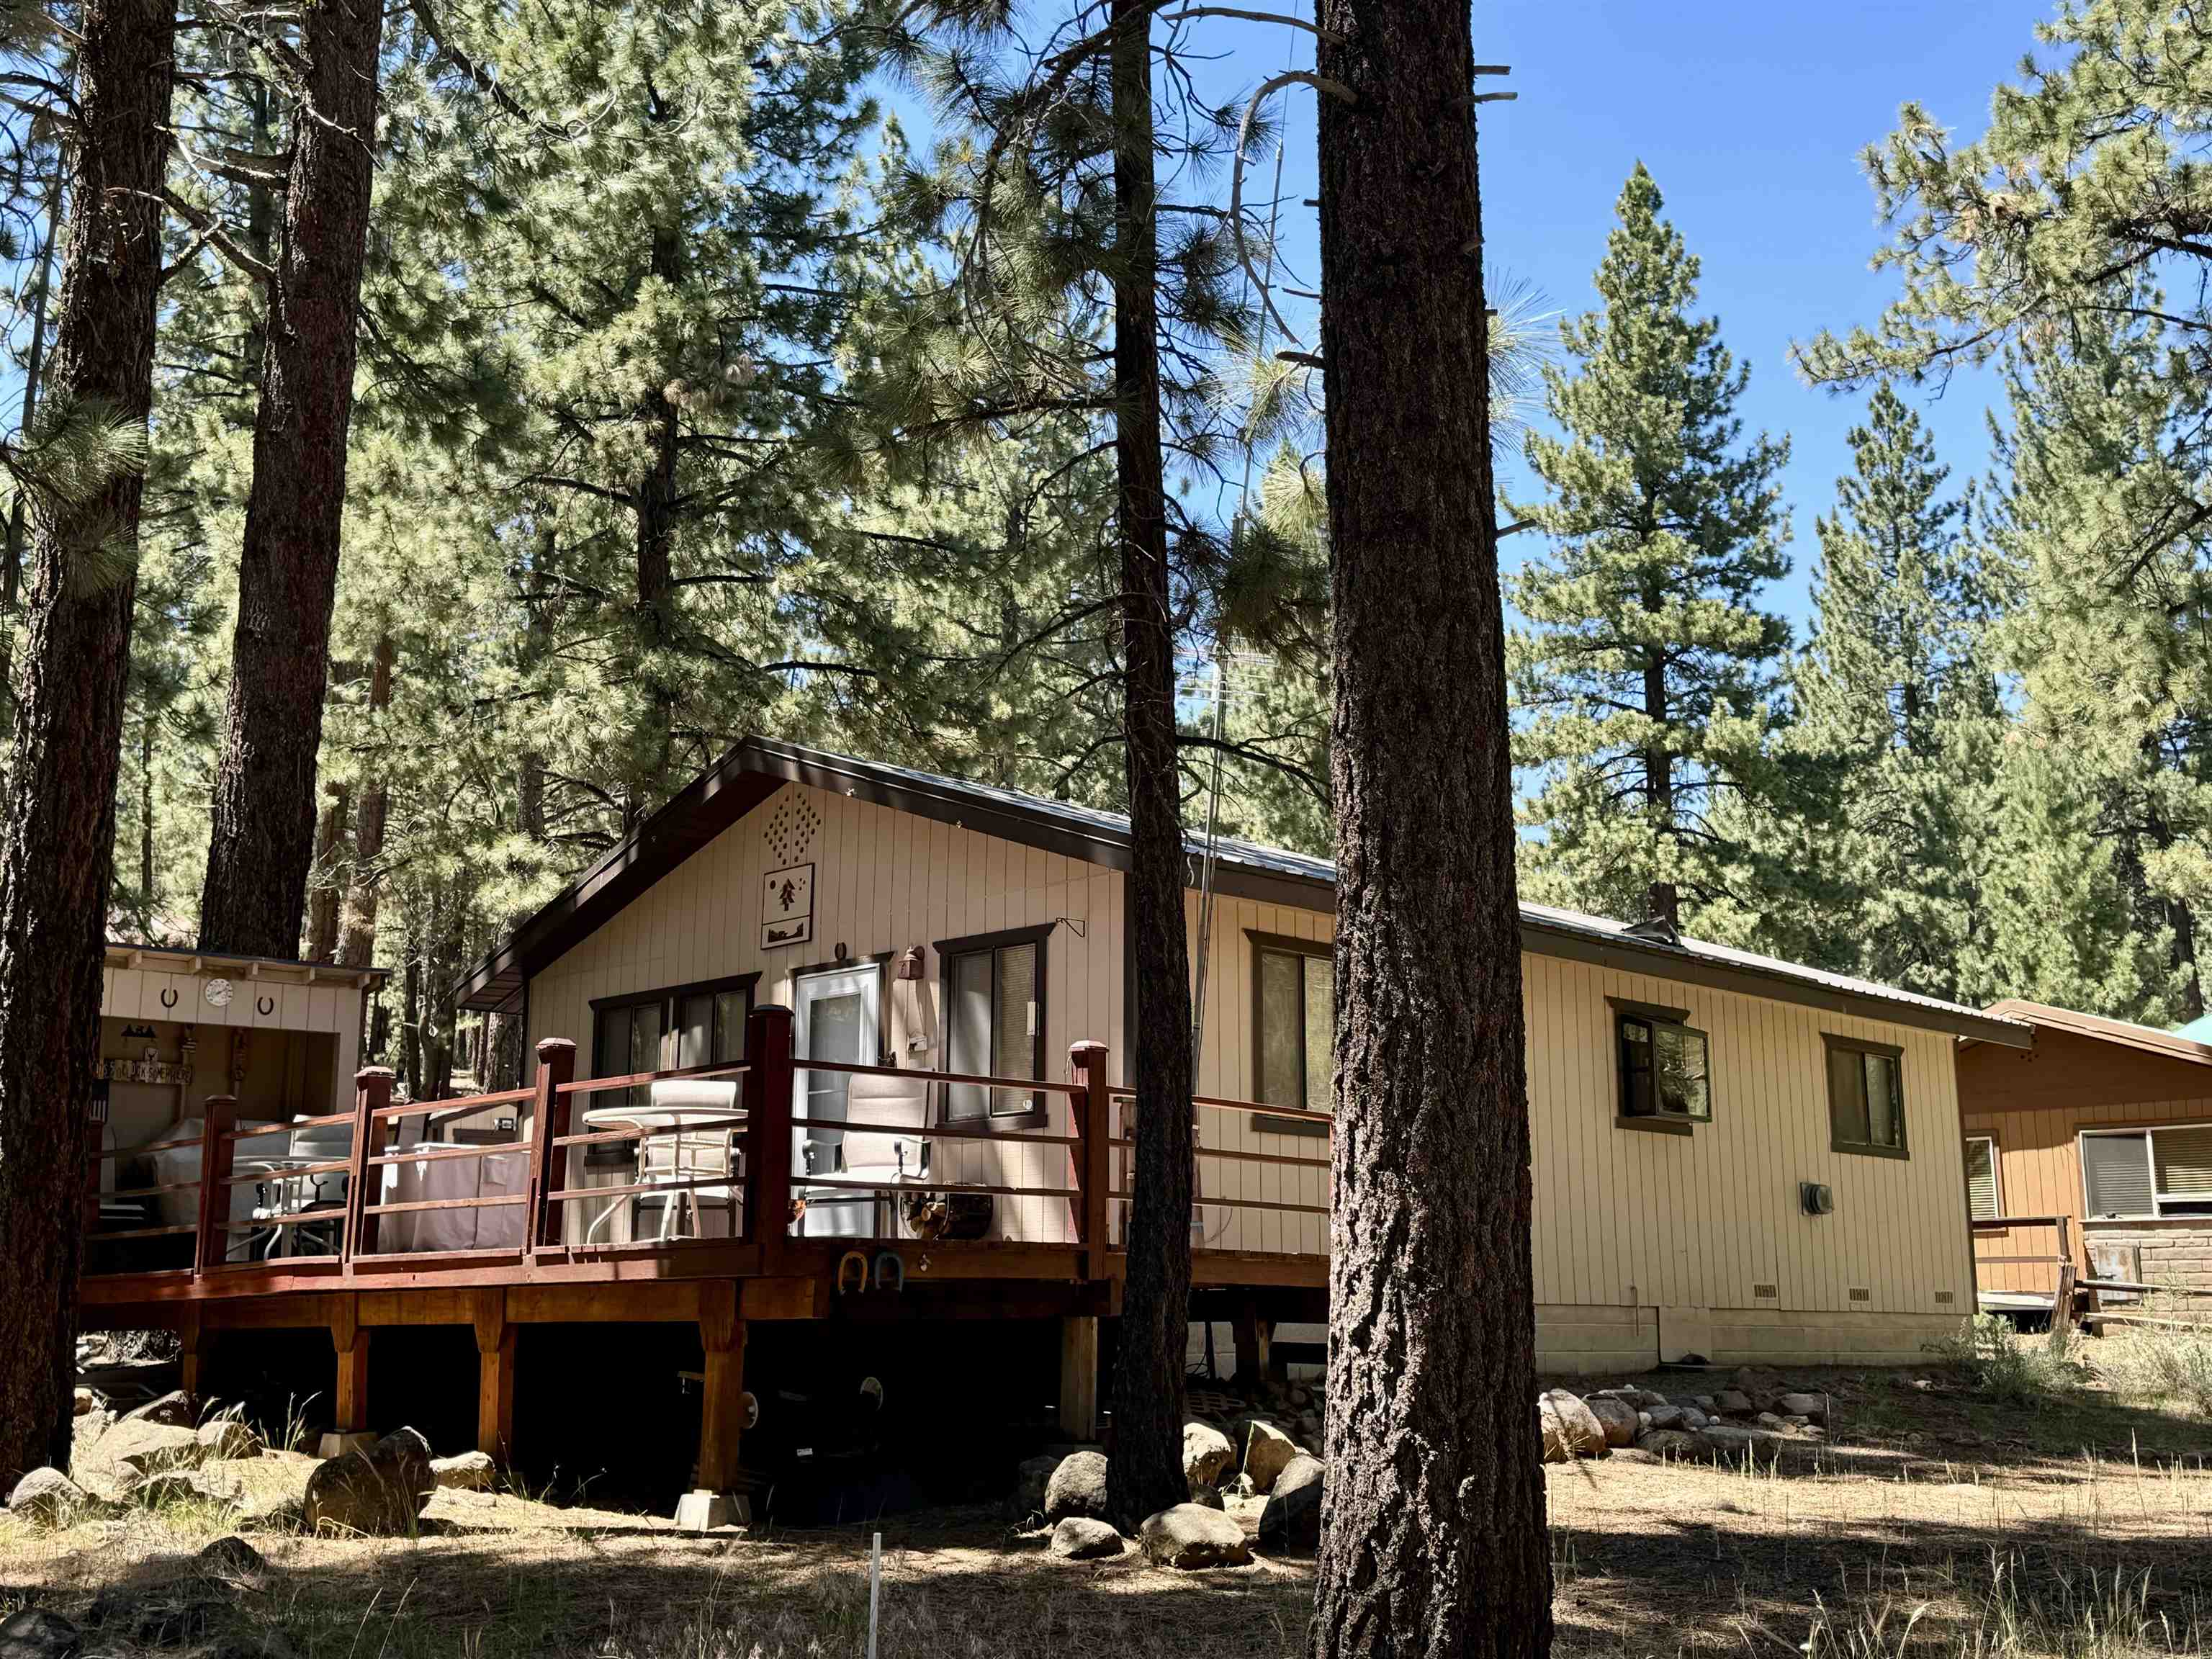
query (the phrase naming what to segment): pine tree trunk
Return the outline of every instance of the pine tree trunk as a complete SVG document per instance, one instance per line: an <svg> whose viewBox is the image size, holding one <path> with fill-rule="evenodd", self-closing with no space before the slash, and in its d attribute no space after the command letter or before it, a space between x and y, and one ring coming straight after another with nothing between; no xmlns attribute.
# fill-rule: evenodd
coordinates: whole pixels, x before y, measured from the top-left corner
<svg viewBox="0 0 2212 1659"><path fill-rule="evenodd" d="M23 696L14 732L6 817L0 841L0 1298L9 1340L0 1343L0 1485L40 1465L69 1463L77 1279L82 1257L92 1057L98 1050L103 939L110 885L135 579L88 580L89 551L101 542L136 546L143 479L131 471L89 499L56 510L33 537ZM149 411L164 175L168 147L175 13L164 0L85 0L77 16L76 131L59 312L50 365L52 395L67 401L99 401L142 423Z"/></svg>
<svg viewBox="0 0 2212 1659"><path fill-rule="evenodd" d="M1671 753L1663 740L1654 738L1644 757L1648 804L1662 846L1672 835L1675 821ZM1647 656L1644 673L1644 714L1655 726L1663 729L1669 714L1665 663L1656 649ZM1647 919L1680 933L1679 890L1671 880L1655 879L1648 884ZM1661 597L1654 591L1645 593L1645 610L1655 613L1661 609Z"/></svg>
<svg viewBox="0 0 2212 1659"><path fill-rule="evenodd" d="M199 922L203 949L289 957L298 951L315 833L315 781L342 525L359 298L371 187L381 8L372 0L319 0L301 14L309 108L295 122L282 246L275 262L242 554L226 729L212 801L213 823Z"/></svg>
<svg viewBox="0 0 2212 1659"><path fill-rule="evenodd" d="M1109 1463L1109 1508L1125 1529L1190 1495L1182 1458L1193 1188L1191 1017L1169 568L1169 533L1164 483L1156 276L1157 240L1148 6L1140 0L1114 0L1112 70L1117 246L1115 339L1119 532L1123 591L1126 766L1131 817L1129 933L1136 991L1130 1074L1137 1106L1134 1192L1126 1239L1127 1266L1114 1397L1114 1453Z"/></svg>
<svg viewBox="0 0 2212 1659"><path fill-rule="evenodd" d="M139 749L140 900L149 920L158 912L158 896L155 891L155 805L154 774L155 716L150 708L142 719Z"/></svg>
<svg viewBox="0 0 2212 1659"><path fill-rule="evenodd" d="M380 744L368 761L355 825L353 867L346 899L337 961L343 966L363 968L374 965L382 871L380 866L386 830L388 757ZM378 639L374 653L369 697L371 714L380 714L390 703L396 659L395 643L387 633Z"/></svg>
<svg viewBox="0 0 2212 1659"><path fill-rule="evenodd" d="M310 907L307 958L316 963L333 962L337 951L343 898L346 884L343 866L345 836L352 793L343 784L331 786L319 830Z"/></svg>
<svg viewBox="0 0 2212 1659"><path fill-rule="evenodd" d="M33 298L31 331L26 356L19 428L27 434L35 428L44 369L50 294L54 268L58 225L63 213L64 169L68 152L65 145L57 144L53 170L43 200L49 223L40 258L40 272ZM13 623L20 607L27 504L23 490L18 489L11 504L6 533L4 565L0 565L0 708L11 705L13 695Z"/></svg>
<svg viewBox="0 0 2212 1659"><path fill-rule="evenodd" d="M1309 1651L1318 1658L1542 1655L1548 1650L1550 1576L1535 1431L1528 1158L1510 769L1486 406L1485 325L1469 17L1462 0L1321 0L1319 70L1353 94L1318 98L1329 530L1334 563L1332 769L1339 872L1326 1499Z"/></svg>
<svg viewBox="0 0 2212 1659"><path fill-rule="evenodd" d="M403 975L399 1073L412 1098L421 1098L422 1046L421 1041L422 1003L419 950L410 950Z"/></svg>

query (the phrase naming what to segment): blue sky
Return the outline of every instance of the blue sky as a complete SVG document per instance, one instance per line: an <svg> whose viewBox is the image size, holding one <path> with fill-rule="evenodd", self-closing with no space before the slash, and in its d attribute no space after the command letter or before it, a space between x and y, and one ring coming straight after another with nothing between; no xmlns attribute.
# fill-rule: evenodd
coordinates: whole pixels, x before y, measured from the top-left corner
<svg viewBox="0 0 2212 1659"><path fill-rule="evenodd" d="M1858 154L1891 131L1899 103L1915 99L1963 140L1982 133L1995 86L2014 75L2049 6L2030 0L1476 0L1474 15L1477 61L1510 64L1516 101L1484 107L1481 161L1490 263L1536 287L1551 310L1576 313L1596 303L1589 277L1601 255L1620 187L1638 158L1651 170L1690 248L1704 261L1700 311L1721 317L1724 341L1752 373L1740 410L1747 427L1792 437L1784 496L1794 522L1793 573L1774 597L1779 610L1802 623L1815 546L1814 517L1828 508L1861 400L1803 385L1787 362L1790 341L1877 318L1895 283L1868 267L1882 236ZM1280 27L1208 21L1188 27L1207 96L1237 99L1286 64L1311 65L1311 38ZM1298 287L1314 288L1316 225L1300 203L1315 194L1313 94L1295 88L1278 98L1286 143L1282 240ZM1960 376L1938 402L1916 394L1957 483L1985 469L1990 376ZM1273 157L1255 157L1247 196L1264 196ZM1311 306L1284 301L1292 325L1311 343ZM1516 459L1500 471L1503 490L1529 487ZM1504 544L1509 562L1531 550L1525 536ZM1038 15L1061 15L1039 0Z"/></svg>

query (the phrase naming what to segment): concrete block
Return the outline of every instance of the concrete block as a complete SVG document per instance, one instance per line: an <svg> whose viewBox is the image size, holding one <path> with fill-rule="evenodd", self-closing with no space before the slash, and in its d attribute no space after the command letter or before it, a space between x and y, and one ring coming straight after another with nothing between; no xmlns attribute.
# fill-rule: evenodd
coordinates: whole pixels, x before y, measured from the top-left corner
<svg viewBox="0 0 2212 1659"><path fill-rule="evenodd" d="M685 1493L679 1500L675 1518L679 1527L699 1532L711 1531L722 1527L747 1525L750 1523L750 1499L745 1494L726 1494L700 1489Z"/></svg>

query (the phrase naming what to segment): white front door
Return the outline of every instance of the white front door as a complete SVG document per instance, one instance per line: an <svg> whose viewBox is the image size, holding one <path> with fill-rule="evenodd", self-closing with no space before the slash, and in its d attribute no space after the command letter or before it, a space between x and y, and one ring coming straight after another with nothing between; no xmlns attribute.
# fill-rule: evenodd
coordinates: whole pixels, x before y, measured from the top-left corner
<svg viewBox="0 0 2212 1659"><path fill-rule="evenodd" d="M794 1127L793 1176L831 1173L842 1131L823 1126L845 1121L850 1079L848 1073L813 1071L805 1066L809 1060L874 1065L880 1057L880 966L873 963L800 975L796 981L794 1034L794 1115L814 1121ZM812 1164L808 1162L809 1143L812 1143Z"/></svg>

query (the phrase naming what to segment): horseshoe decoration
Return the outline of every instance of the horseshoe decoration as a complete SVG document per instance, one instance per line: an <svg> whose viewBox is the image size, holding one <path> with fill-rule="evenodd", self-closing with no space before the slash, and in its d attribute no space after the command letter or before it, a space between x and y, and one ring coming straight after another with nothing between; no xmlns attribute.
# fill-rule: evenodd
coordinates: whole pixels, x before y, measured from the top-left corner
<svg viewBox="0 0 2212 1659"><path fill-rule="evenodd" d="M256 1007L258 1014L265 1018L273 1014L276 1005L273 997L264 995L257 999Z"/></svg>
<svg viewBox="0 0 2212 1659"><path fill-rule="evenodd" d="M165 1010L173 1009L176 1005L179 1000L178 993L172 988L164 988L160 994L160 1000Z"/></svg>

